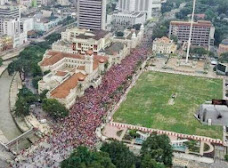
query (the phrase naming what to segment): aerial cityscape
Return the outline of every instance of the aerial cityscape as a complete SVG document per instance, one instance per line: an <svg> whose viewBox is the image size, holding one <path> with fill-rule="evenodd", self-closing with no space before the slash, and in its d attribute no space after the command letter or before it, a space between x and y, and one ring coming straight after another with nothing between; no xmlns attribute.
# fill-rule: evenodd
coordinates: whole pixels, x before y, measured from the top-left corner
<svg viewBox="0 0 228 168"><path fill-rule="evenodd" d="M0 168L228 168L228 0L15 0L0 0Z"/></svg>

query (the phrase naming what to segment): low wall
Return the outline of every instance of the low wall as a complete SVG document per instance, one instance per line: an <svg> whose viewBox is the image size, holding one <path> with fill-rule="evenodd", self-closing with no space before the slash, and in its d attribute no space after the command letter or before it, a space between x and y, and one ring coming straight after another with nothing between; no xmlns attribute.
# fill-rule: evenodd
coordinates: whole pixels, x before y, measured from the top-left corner
<svg viewBox="0 0 228 168"><path fill-rule="evenodd" d="M220 145L223 145L223 142L221 140L217 139L210 138L208 137L192 135L177 133L174 132L161 130L149 128L137 126L128 124L124 124L115 122L110 122L109 124L112 126L122 128L134 129L145 132L149 133L153 133L154 132L158 134L163 134L169 136L174 136L179 138L183 138L190 139L194 140L207 142Z"/></svg>

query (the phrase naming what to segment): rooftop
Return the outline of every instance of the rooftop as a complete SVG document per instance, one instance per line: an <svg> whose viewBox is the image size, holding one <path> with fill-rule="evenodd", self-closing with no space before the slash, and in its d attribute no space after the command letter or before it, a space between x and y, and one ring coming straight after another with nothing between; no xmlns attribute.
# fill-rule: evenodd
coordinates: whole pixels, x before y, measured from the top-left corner
<svg viewBox="0 0 228 168"><path fill-rule="evenodd" d="M160 38L156 38L153 42L157 42L162 43L160 42L165 43L171 43L173 41L171 40L167 37L164 36Z"/></svg>
<svg viewBox="0 0 228 168"><path fill-rule="evenodd" d="M67 32L74 33L78 34L76 36L76 38L81 39L92 39L90 38L97 40L98 40L105 37L109 32L108 31L100 30L90 30L84 29L74 28L70 28L72 29L67 29L66 33Z"/></svg>
<svg viewBox="0 0 228 168"><path fill-rule="evenodd" d="M203 20L199 20L198 22L194 22L193 25L196 26L204 26L211 27L212 25L213 24L209 21ZM170 24L173 25L190 25L191 23L192 22L184 21L171 21Z"/></svg>
<svg viewBox="0 0 228 168"><path fill-rule="evenodd" d="M212 125L228 125L228 107L225 105L220 105L206 104L202 104L200 107L199 111L197 113L198 117L200 117L199 119L203 121L201 122L208 122L209 119L211 119L212 123Z"/></svg>
<svg viewBox="0 0 228 168"><path fill-rule="evenodd" d="M83 59L84 59L84 56L79 54L72 54L60 52L54 51L48 51L47 54L50 57L43 58L45 59L41 62L41 66L47 66L52 65L56 63L62 59L66 57L68 58Z"/></svg>
<svg viewBox="0 0 228 168"><path fill-rule="evenodd" d="M111 43L111 45L104 50L105 54L110 55L112 55L117 52L117 53L122 50L123 50L124 46L124 44L120 42L114 42L116 43Z"/></svg>
<svg viewBox="0 0 228 168"><path fill-rule="evenodd" d="M84 73L78 72L80 73L76 73L70 77L65 81L57 87L52 91L51 92L51 96L55 98L61 98L59 99L67 97L67 95L69 95L71 89L74 89L78 84L79 79L81 78L85 78L87 75L82 74Z"/></svg>

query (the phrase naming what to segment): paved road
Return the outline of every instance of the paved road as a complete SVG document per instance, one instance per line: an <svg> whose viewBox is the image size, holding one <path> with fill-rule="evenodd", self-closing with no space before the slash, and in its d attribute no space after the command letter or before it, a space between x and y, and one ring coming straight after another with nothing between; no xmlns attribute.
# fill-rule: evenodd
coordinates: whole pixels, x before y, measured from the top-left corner
<svg viewBox="0 0 228 168"><path fill-rule="evenodd" d="M8 75L8 73L9 72L5 71L0 78L0 116L0 128L8 140L10 140L20 135L21 133L20 131L15 124L10 112L9 105L9 94L10 84L13 77Z"/></svg>

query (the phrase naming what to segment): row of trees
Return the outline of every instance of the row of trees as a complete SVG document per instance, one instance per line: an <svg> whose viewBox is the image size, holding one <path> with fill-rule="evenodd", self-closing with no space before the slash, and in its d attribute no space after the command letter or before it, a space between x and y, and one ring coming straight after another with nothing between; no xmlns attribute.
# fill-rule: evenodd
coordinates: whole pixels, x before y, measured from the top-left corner
<svg viewBox="0 0 228 168"><path fill-rule="evenodd" d="M181 3L185 2L187 0L171 0L167 1L167 2L162 4L161 10L162 14L167 13L165 12L170 12L171 10L179 8Z"/></svg>
<svg viewBox="0 0 228 168"><path fill-rule="evenodd" d="M35 43L27 47L18 55L18 59L9 64L8 68L8 72L11 76L14 72L18 71L19 73L23 73L23 75L31 75L34 77L38 76L42 76L42 72L38 64L42 59L44 54L47 49L50 49L51 44L61 38L61 35L55 33L50 35L45 39L46 41L45 42Z"/></svg>
<svg viewBox="0 0 228 168"><path fill-rule="evenodd" d="M35 43L28 47L27 47L19 54L18 59L9 64L8 69L9 74L11 75L16 71L20 72L20 76L25 76L23 77L31 76L32 78L32 83L35 88L38 88L38 81L42 79L43 75L44 75L49 72L42 72L40 67L37 63L41 61L46 50L50 48L51 44L61 38L60 34L55 33L50 35L44 40L46 40L45 42ZM65 107L65 106L60 103L56 100L52 99L47 99L45 94L49 91L46 90L42 93L39 95L33 94L29 89L24 86L19 92L17 101L15 107L15 114L18 116L24 116L28 115L30 110L29 110L31 105L35 103L42 103L42 106L43 110L47 112L55 119L61 118L67 116L69 112Z"/></svg>
<svg viewBox="0 0 228 168"><path fill-rule="evenodd" d="M143 144L139 156L137 156L129 150L129 148L122 143L117 141L113 141L110 143L104 143L99 151L93 150L91 152L88 148L80 146L72 153L68 159L64 160L61 164L61 168L92 168L161 168L170 167L172 164L172 146L171 148L169 137L165 135L160 135L152 134Z"/></svg>
<svg viewBox="0 0 228 168"><path fill-rule="evenodd" d="M66 107L57 101L58 100L52 99L47 99L46 94L48 91L49 90L42 91L44 92L39 95L33 94L29 89L24 86L23 87L23 88L19 90L18 97L18 98L15 105L15 112L16 116L25 116L29 115L30 111L30 106L33 104L38 103L42 103L42 109L48 113L49 115L53 117L53 119L63 118L69 115L69 110L65 108Z"/></svg>

